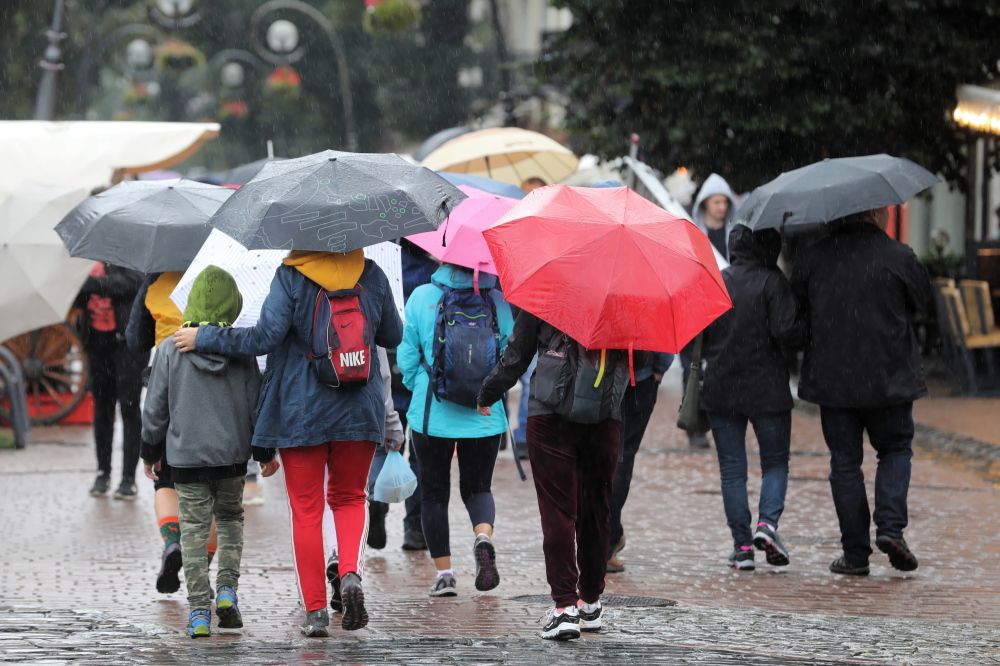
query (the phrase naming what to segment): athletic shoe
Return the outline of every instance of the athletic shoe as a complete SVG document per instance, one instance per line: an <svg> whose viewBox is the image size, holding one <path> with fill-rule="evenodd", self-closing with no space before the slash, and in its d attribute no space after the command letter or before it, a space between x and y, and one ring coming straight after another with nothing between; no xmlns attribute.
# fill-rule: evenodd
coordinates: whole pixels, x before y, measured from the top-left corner
<svg viewBox="0 0 1000 666"><path fill-rule="evenodd" d="M705 449L710 448L710 444L706 434L704 433L688 432L689 446L696 449Z"/></svg>
<svg viewBox="0 0 1000 666"><path fill-rule="evenodd" d="M333 611L338 613L343 612L343 606L341 594L341 580L339 574L339 563L338 556L335 554L329 558L326 570L326 575L332 589L330 606Z"/></svg>
<svg viewBox="0 0 1000 666"><path fill-rule="evenodd" d="M369 515L369 523L368 534L366 542L368 546L374 549L383 549L386 545L386 538L385 520L388 509L388 504L383 502L373 501L369 501L368 511Z"/></svg>
<svg viewBox="0 0 1000 666"><path fill-rule="evenodd" d="M114 494L114 499L132 501L137 498L137 489L133 479L123 479L119 487Z"/></svg>
<svg viewBox="0 0 1000 666"><path fill-rule="evenodd" d="M545 618L546 622L541 632L541 638L561 641L579 638L581 630L579 613L576 607L567 607L563 609L550 608L547 612Z"/></svg>
<svg viewBox="0 0 1000 666"><path fill-rule="evenodd" d="M224 628L231 629L243 627L243 621L237 604L238 598L236 592L230 587L224 586L218 588L216 599L216 614L219 620L218 624L219 628Z"/></svg>
<svg viewBox="0 0 1000 666"><path fill-rule="evenodd" d="M501 581L496 564L496 556L494 546L489 538L480 535L476 538L473 549L477 568L476 573L475 586L478 591L488 591L497 587Z"/></svg>
<svg viewBox="0 0 1000 666"><path fill-rule="evenodd" d="M253 482L252 487L249 481L243 495L243 507L256 506L262 506L265 504L265 500L262 488L259 482Z"/></svg>
<svg viewBox="0 0 1000 666"><path fill-rule="evenodd" d="M191 612L189 616L189 621L186 630L187 634L192 638L207 637L211 635L210 626L211 616L209 610L197 610Z"/></svg>
<svg viewBox="0 0 1000 666"><path fill-rule="evenodd" d="M728 566L738 570L747 571L755 570L754 555L753 547L737 546L728 559Z"/></svg>
<svg viewBox="0 0 1000 666"><path fill-rule="evenodd" d="M789 560L788 553L779 535L766 523L759 524L753 537L754 546L759 550L765 551L767 563L774 566L785 566L789 564Z"/></svg>
<svg viewBox="0 0 1000 666"><path fill-rule="evenodd" d="M526 442L515 442L515 449L518 459L523 460L529 459L529 456Z"/></svg>
<svg viewBox="0 0 1000 666"><path fill-rule="evenodd" d="M182 550L179 542L173 542L164 549L161 559L161 569L157 578L156 584L156 588L159 593L167 594L177 592L180 587L180 581L177 573L182 569Z"/></svg>
<svg viewBox="0 0 1000 666"><path fill-rule="evenodd" d="M580 630L586 632L594 632L599 631L602 627L603 608L600 601L594 604L586 604L581 601L578 605L579 623Z"/></svg>
<svg viewBox="0 0 1000 666"><path fill-rule="evenodd" d="M445 574L437 578L434 585L431 590L430 596L439 597L450 597L457 596L457 582L454 576L450 574Z"/></svg>
<svg viewBox="0 0 1000 666"><path fill-rule="evenodd" d="M860 576L865 576L869 575L870 570L867 564L859 566L853 566L848 563L845 557L842 556L829 565L829 570L834 573L840 574Z"/></svg>
<svg viewBox="0 0 1000 666"><path fill-rule="evenodd" d="M912 571L918 568L918 563L917 559L909 549L903 537L895 538L883 535L876 538L876 545L880 551L888 555L891 565L896 569L902 571Z"/></svg>
<svg viewBox="0 0 1000 666"><path fill-rule="evenodd" d="M92 487L89 492L92 497L103 497L107 495L110 485L110 476L106 474L99 474L96 478Z"/></svg>
<svg viewBox="0 0 1000 666"><path fill-rule="evenodd" d="M349 631L358 630L368 625L369 617L364 605L364 594L359 575L354 572L349 572L342 578L341 590L343 601L342 629Z"/></svg>
<svg viewBox="0 0 1000 666"><path fill-rule="evenodd" d="M421 531L413 530L405 530L402 548L403 550L414 551L427 550L427 546L425 538Z"/></svg>
<svg viewBox="0 0 1000 666"><path fill-rule="evenodd" d="M329 637L329 615L326 608L316 610L307 612L306 622L301 626L301 633L307 637Z"/></svg>

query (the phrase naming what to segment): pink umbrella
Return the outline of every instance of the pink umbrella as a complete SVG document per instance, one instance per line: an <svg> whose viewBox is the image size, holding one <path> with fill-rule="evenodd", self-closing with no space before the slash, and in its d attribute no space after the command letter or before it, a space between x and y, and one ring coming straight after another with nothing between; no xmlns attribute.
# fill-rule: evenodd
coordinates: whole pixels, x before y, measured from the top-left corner
<svg viewBox="0 0 1000 666"><path fill-rule="evenodd" d="M458 188L468 196L456 208L438 230L409 236L409 240L443 262L457 265L472 269L477 273L474 284L478 285L478 272L483 271L493 274L498 273L483 232L518 203L515 199L496 195L461 184Z"/></svg>

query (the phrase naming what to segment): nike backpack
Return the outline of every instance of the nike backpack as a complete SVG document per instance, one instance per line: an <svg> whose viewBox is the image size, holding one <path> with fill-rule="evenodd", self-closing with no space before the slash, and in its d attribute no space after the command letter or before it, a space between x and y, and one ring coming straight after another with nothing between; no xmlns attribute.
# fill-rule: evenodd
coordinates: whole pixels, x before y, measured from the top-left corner
<svg viewBox="0 0 1000 666"><path fill-rule="evenodd" d="M331 291L320 289L317 296L314 309L311 340L311 349L308 355L309 361L317 373L321 383L334 388L363 386L368 383L372 370L372 359L376 352L370 323L371 319L368 299L363 288L358 284L355 288Z"/></svg>

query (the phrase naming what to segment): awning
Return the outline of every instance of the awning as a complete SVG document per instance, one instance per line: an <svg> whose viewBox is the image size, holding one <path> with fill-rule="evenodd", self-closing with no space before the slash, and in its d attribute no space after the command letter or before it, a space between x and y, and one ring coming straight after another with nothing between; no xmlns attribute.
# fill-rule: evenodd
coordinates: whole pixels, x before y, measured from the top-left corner
<svg viewBox="0 0 1000 666"><path fill-rule="evenodd" d="M971 85L962 85L957 88L956 93L958 103L953 114L954 121L961 126L979 131L1000 135L1000 90Z"/></svg>

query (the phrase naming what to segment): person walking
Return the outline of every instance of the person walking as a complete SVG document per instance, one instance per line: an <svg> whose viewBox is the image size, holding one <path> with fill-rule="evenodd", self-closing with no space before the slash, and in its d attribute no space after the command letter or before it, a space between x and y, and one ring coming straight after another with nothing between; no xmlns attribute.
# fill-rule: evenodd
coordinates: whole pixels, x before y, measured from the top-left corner
<svg viewBox="0 0 1000 666"><path fill-rule="evenodd" d="M908 522L907 497L910 478L914 425L912 411L914 401L927 394L913 317L929 313L933 291L927 272L910 247L889 237L884 231L888 224L888 209L874 209L828 223L828 235L797 256L792 280L807 326L807 337L798 391L800 399L819 404L824 437L831 454L830 484L842 536L843 555L829 565L834 574L868 575L871 552L870 525L873 518L876 526L876 546L889 557L890 564L898 570L911 571L919 566L903 535ZM863 473L863 435L866 431L878 458L874 514L870 513Z"/></svg>
<svg viewBox="0 0 1000 666"><path fill-rule="evenodd" d="M784 507L790 451L792 397L783 347L800 345L804 326L797 318L798 307L789 283L776 264L783 244L779 232L771 229L755 232L740 224L731 231L728 245L733 265L721 272L734 307L709 325L702 336L706 368L699 402L708 414L718 455L724 509L734 545L727 565L739 570L754 570L754 546L764 551L769 565L784 566L790 562L787 550L776 529ZM756 526L753 530L747 491L748 467L746 441L747 422L752 424L758 441L762 478Z"/></svg>
<svg viewBox="0 0 1000 666"><path fill-rule="evenodd" d="M405 385L414 393L406 414L419 464L418 486L422 488L422 528L437 573L430 596L456 596L457 582L451 563L448 513L451 461L457 451L460 495L471 520L474 535L473 552L477 565L475 588L484 591L495 588L500 581L492 539L495 520L495 505L491 488L493 472L502 435L508 428L501 395L489 404L497 411L485 420L477 414L474 404L482 381L498 359L514 326L509 307L498 290L496 276L479 273L477 286L472 270L445 263L433 275L430 283L416 288L407 303L403 339L396 352ZM464 395L469 405L454 401Z"/></svg>
<svg viewBox="0 0 1000 666"><path fill-rule="evenodd" d="M365 627L369 621L361 582L364 568L364 545L368 514L365 489L375 447L385 441L385 416L379 360L374 350L351 352L350 358L314 356L313 329L323 298L334 298L327 293L348 290L362 293L354 307L361 305L365 324L355 329L370 331L372 346L395 347L401 339L402 329L387 277L360 249L344 254L326 252L292 251L277 270L257 324L247 328L200 327L179 329L173 339L179 350L254 356L268 354L253 443L258 447L279 449L291 513L294 563L307 618L301 628L304 636L324 637L329 635L326 565L322 528L324 500L331 506L336 525L343 610L341 628L351 631ZM355 367L368 361L369 379L365 385L333 388L319 379L321 370L330 371L334 360ZM354 335L337 329L340 336Z"/></svg>

